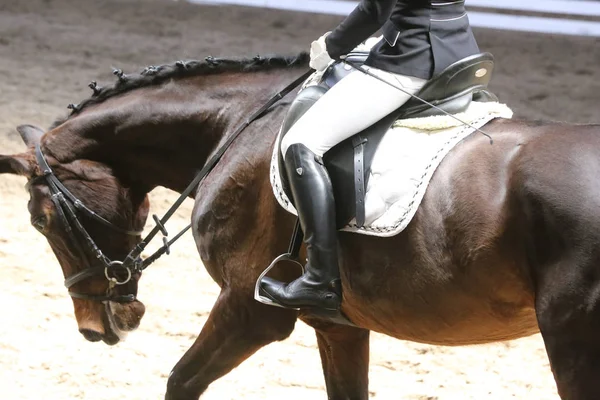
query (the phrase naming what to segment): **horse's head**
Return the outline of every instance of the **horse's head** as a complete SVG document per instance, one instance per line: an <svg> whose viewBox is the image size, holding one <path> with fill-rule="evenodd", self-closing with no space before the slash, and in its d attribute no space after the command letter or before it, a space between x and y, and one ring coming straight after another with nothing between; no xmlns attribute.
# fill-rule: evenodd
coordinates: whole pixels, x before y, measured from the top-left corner
<svg viewBox="0 0 600 400"><path fill-rule="evenodd" d="M141 239L139 232L144 225L148 214L149 204L145 191L135 189L105 164L88 160L76 160L60 162L47 153L44 157L58 182L84 206L98 215L101 219L96 218L74 202L61 197L44 174L35 150L42 138L44 132L32 126L20 126L18 130L28 147L28 152L9 156L0 156L0 172L21 175L28 179L27 187L30 197L28 207L33 227L46 237L61 266L66 279L78 277L69 289L73 297L74 310L80 332L90 341L102 340L108 344L116 344L127 332L137 328L145 310L144 305L138 301L119 302L114 300L136 293L139 274L134 274L126 285L111 285L108 278L116 278L122 283L128 278L123 271L106 274L104 266L112 260L122 260ZM95 244L104 257L98 258L98 253L93 250ZM79 273L94 269L94 274Z"/></svg>

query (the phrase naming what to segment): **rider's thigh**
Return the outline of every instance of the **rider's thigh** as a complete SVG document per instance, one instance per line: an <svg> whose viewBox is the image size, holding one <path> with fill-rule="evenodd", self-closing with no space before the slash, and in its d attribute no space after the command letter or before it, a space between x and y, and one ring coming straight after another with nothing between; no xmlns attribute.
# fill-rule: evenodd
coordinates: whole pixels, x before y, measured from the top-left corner
<svg viewBox="0 0 600 400"><path fill-rule="evenodd" d="M321 97L292 127L283 139L281 147L284 155L290 145L297 143L302 143L317 155L321 156L331 148L347 138L363 130L397 109L409 99L410 95L375 78L358 71L354 71L344 78ZM427 81L423 79L395 74L369 67L369 71L395 86L399 86L408 93L415 94Z"/></svg>

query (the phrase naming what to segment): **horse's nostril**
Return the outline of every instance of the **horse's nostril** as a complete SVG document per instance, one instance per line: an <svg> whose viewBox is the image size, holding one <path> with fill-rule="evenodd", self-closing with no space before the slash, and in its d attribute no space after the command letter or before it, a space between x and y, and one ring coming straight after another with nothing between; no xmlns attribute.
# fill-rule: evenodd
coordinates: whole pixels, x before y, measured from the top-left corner
<svg viewBox="0 0 600 400"><path fill-rule="evenodd" d="M80 329L80 333L84 336L86 340L93 342L97 342L101 340L103 336L99 333L95 331L88 329Z"/></svg>

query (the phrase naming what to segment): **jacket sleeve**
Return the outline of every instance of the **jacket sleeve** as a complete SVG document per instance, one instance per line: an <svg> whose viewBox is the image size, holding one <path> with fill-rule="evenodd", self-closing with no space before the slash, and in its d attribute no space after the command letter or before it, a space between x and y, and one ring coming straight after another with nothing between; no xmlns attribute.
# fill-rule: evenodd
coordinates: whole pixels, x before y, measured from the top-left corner
<svg viewBox="0 0 600 400"><path fill-rule="evenodd" d="M375 32L382 27L389 18L397 1L398 0L362 0L359 4L346 19L339 24L326 39L327 51L332 59L338 59L349 52Z"/></svg>

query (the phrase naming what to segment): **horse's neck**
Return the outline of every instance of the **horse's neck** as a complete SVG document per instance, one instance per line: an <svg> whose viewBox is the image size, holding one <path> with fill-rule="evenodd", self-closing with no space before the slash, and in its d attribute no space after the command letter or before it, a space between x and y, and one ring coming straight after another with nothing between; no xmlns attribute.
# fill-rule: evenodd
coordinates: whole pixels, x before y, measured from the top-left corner
<svg viewBox="0 0 600 400"><path fill-rule="evenodd" d="M52 153L60 159L89 158L104 162L112 166L122 178L134 184L141 185L149 190L157 186L162 186L179 192L183 191L207 160L247 118L265 103L278 90L286 85L298 75L297 69L265 73L247 73L229 77L221 75L192 78L153 88L144 88L130 94L128 99L116 98L110 99L77 117L66 122L60 131L47 141L47 145L52 147ZM267 142L260 141L250 149L262 152ZM282 112L276 112L264 118L280 118ZM251 135L255 129L248 128L242 135ZM268 136L274 136L274 129L269 129Z"/></svg>

